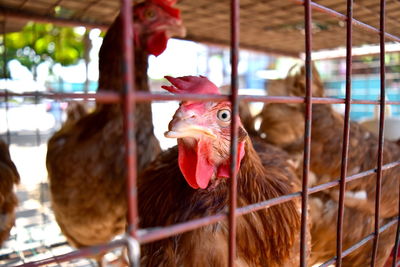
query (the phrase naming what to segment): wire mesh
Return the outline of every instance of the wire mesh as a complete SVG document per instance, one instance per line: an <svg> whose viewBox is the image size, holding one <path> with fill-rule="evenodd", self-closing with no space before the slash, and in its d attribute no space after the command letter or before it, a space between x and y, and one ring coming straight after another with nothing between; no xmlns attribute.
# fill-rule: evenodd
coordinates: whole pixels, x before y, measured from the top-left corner
<svg viewBox="0 0 400 267"><path fill-rule="evenodd" d="M234 266L236 251L236 221L236 217L286 202L296 198L302 198L302 211L307 211L309 195L336 186L340 185L337 237L337 256L320 266L327 266L336 262L337 266L341 266L341 260L352 252L364 245L369 241L374 240L374 247L372 257L372 267L376 256L379 234L399 222L398 217L383 226L379 225L381 171L399 166L400 162L395 162L383 164L383 151L384 107L388 104L400 105L400 101L385 101L385 39L400 41L399 37L386 33L384 20L385 16L384 9L385 1L381 0L381 27L377 29L352 18L352 1L348 0L347 16L319 5L309 0L292 2L304 5L305 15L305 31L306 97L272 97L238 96L238 79L239 19L239 1L231 0L231 45L232 73L231 80L232 94L228 96L202 95L174 95L152 94L134 91L133 78L132 31L132 27L130 0L122 0L121 4L124 21L124 64L126 89L123 95L111 92L91 94L44 94L39 92L19 94L11 93L7 91L0 93L7 100L8 95L19 96L34 96L36 100L40 98L65 99L95 99L100 102L109 103L123 102L125 118L126 162L128 170L129 227L127 231L131 237L135 238L142 244L155 241L228 219L230 227L229 248L229 266ZM231 100L233 109L231 157L231 173L230 208L229 213L223 213L169 226L161 229L137 229L138 216L137 211L135 148L133 133L134 121L133 115L134 107L133 103L154 100L189 100L212 101ZM257 101L267 103L306 103L302 191L246 206L237 208L236 203L236 194L235 161L237 150L237 123L238 105L240 101ZM311 25L312 21L311 11L323 12L343 20L347 21L346 97L344 99L312 97L311 45L312 41ZM311 130L312 106L316 103L345 103L342 164L340 179L312 187L307 187L310 165L310 145L312 141ZM381 109L380 117L379 148L377 168L347 176L347 158L349 138L350 106L355 103L360 104L379 104ZM381 100L351 100L352 25L365 28L373 33L380 33L381 61ZM342 252L342 228L345 184L375 173L377 177L377 186L375 220L375 231L346 250ZM126 238L106 245L79 250L60 256L55 256L53 249L64 243L50 245L46 247L51 255L48 259L27 263L23 262L22 266L38 266L53 263L59 264L62 262L87 256L121 246L127 246ZM302 212L301 242L301 266L307 266L307 252L306 237L307 212ZM398 237L397 235L393 263L393 267L397 258ZM44 251L31 251L31 253L44 253ZM18 253L15 251L8 254Z"/></svg>

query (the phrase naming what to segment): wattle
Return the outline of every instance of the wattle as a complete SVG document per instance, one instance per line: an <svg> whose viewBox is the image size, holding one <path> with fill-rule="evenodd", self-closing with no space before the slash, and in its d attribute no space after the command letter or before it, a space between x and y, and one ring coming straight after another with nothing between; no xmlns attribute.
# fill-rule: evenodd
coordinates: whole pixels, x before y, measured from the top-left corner
<svg viewBox="0 0 400 267"><path fill-rule="evenodd" d="M148 53L153 54L151 55L157 56L164 52L167 46L168 38L165 33L166 32L158 32L160 33L156 33L149 37L147 43L147 49Z"/></svg>
<svg viewBox="0 0 400 267"><path fill-rule="evenodd" d="M214 164L208 160L209 148L209 146L206 141L200 140L193 146L186 145L182 140L178 139L178 150L179 152L178 161L180 169L184 177L190 186L195 189L199 188L206 189L214 173Z"/></svg>

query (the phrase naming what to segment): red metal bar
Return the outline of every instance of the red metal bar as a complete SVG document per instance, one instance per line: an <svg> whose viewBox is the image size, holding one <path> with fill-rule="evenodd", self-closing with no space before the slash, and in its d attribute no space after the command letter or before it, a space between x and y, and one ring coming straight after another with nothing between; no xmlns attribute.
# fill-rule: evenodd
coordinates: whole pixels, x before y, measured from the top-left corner
<svg viewBox="0 0 400 267"><path fill-rule="evenodd" d="M382 171L383 159L384 132L385 108L385 4L386 4L385 0L381 0L380 3L380 68L380 78L381 76L380 85L380 108L379 131L379 138L377 166L376 192L375 205L375 234L372 253L371 266L375 266L376 257L377 253L379 238L379 226L380 212L381 190Z"/></svg>
<svg viewBox="0 0 400 267"><path fill-rule="evenodd" d="M121 0L121 11L123 24L123 44L122 51L124 55L123 60L123 70L124 88L123 92L124 118L125 157L126 165L126 169L128 208L128 227L127 232L131 237L136 238L136 234L138 221L137 206L136 170L136 149L134 127L135 119L134 115L135 109L135 101L130 100L135 100L134 89L134 71L133 36L133 18L132 13L131 0Z"/></svg>
<svg viewBox="0 0 400 267"><path fill-rule="evenodd" d="M53 23L57 25L71 27L83 26L89 28L98 28L102 30L106 30L110 25L99 23L94 23L90 21L73 19L57 18L52 16L46 15L42 15L30 12L3 7L0 7L0 13L9 18L12 18L22 20L30 21L30 20L42 23Z"/></svg>
<svg viewBox="0 0 400 267"><path fill-rule="evenodd" d="M396 235L395 244L393 251L393 254L392 267L395 267L398 255L399 242L400 228L400 220L399 218L398 222ZM399 205L398 210L400 214L400 192L399 194Z"/></svg>
<svg viewBox="0 0 400 267"><path fill-rule="evenodd" d="M143 244L189 231L200 227L218 222L227 218L227 214L217 214L215 215L193 220L170 226L165 227L161 229L139 229L138 240ZM249 205L242 207L236 209L236 216L240 216L286 202L300 197L302 192L296 192L291 194L278 197L262 202ZM340 180L336 180L309 188L308 194L312 194L338 185ZM356 180L375 173L377 169L372 169L361 173L346 177L346 183ZM400 165L400 161L395 162L384 165L382 169L386 170Z"/></svg>
<svg viewBox="0 0 400 267"><path fill-rule="evenodd" d="M57 256L51 257L49 258L17 265L16 267L28 267L48 265L54 263L60 263L73 260L79 258L92 256L96 254L103 253L116 248L121 247L126 245L126 239L121 239L117 240L111 242L107 244L90 247L88 247Z"/></svg>
<svg viewBox="0 0 400 267"><path fill-rule="evenodd" d="M142 244L152 242L189 231L221 221L229 217L225 214L218 214L177 224L161 228L151 228L139 229L137 233L137 240ZM302 193L300 192L290 194L271 199L260 203L256 203L236 209L236 216L241 216L247 214L292 200L301 197ZM89 256L100 252L104 252L123 245L124 240L117 240L105 245L92 248L86 248L78 251L84 251L84 256ZM81 254L74 251L65 258L66 255L59 256L40 261L36 262L31 262L29 266L37 266L59 261L66 261L81 257ZM339 180L335 180L335 181L309 188L308 194L311 194L333 187L339 184ZM347 177L346 182L347 183L374 173L376 170L371 170ZM382 169L384 170L398 166L400 166L400 161L395 162L384 165ZM386 226L381 226L380 233L382 230ZM399 219L395 218L393 224ZM336 256L332 261L333 264L336 258ZM347 255L345 251L342 255Z"/></svg>
<svg viewBox="0 0 400 267"><path fill-rule="evenodd" d="M343 252L343 257L347 256L348 255L358 249L364 245L369 241L373 239L375 235L376 234L372 233L367 236L344 251ZM381 227L379 229L379 233L381 233L385 231L395 224L398 220L400 218L396 217ZM336 257L333 258L327 261L321 265L318 266L320 267L327 267L335 263L336 259Z"/></svg>
<svg viewBox="0 0 400 267"><path fill-rule="evenodd" d="M301 215L301 227L300 250L300 267L307 267L307 231L308 193L308 181L310 165L311 136L312 110L312 104L311 100L312 96L312 71L311 67L312 33L312 19L311 0L305 0L304 3L305 29L305 61L306 75L305 116L304 144L303 165L302 190Z"/></svg>
<svg viewBox="0 0 400 267"><path fill-rule="evenodd" d="M350 120L351 98L351 84L352 62L352 29L353 7L353 0L347 0L347 7L346 42L346 89L345 104L344 125L343 140L342 155L341 170L339 188L339 201L338 205L337 228L336 251L336 267L342 267L342 247L343 233L344 201L345 191L346 185L346 181L348 162L349 139L350 131Z"/></svg>
<svg viewBox="0 0 400 267"><path fill-rule="evenodd" d="M334 10L321 5L314 2L311 2L311 8L316 11L327 14L333 17L335 17L346 22L347 16ZM353 18L352 23L353 25L366 30L370 32L378 34L379 32L380 34L380 29L378 29L372 26L362 22ZM384 33L385 37L388 39L393 41L400 42L400 37L388 33ZM306 2L303 0L290 0L293 2L297 4L303 5Z"/></svg>
<svg viewBox="0 0 400 267"><path fill-rule="evenodd" d="M330 188L337 186L339 183L339 179L332 181L319 185L309 188L309 194L311 194ZM377 170L375 169L365 171L349 176L346 177L346 183L348 183L365 177L366 176L371 175L377 172ZM400 161L396 161L398 162L394 162L386 164L382 166L382 170L385 170L396 167L396 166L400 166Z"/></svg>
<svg viewBox="0 0 400 267"><path fill-rule="evenodd" d="M230 267L234 267L236 258L236 218L237 196L237 180L236 165L238 138L239 103L238 92L238 69L239 47L239 23L240 19L239 12L239 0L231 0L231 13L230 17L231 45L230 51L231 55L231 97L230 97L232 113L231 129L230 166L230 187L229 224L229 242L228 265Z"/></svg>
<svg viewBox="0 0 400 267"><path fill-rule="evenodd" d="M8 96L31 97L36 97L49 99L84 100L95 100L102 103L116 103L120 102L121 96L119 93L110 91L103 91L96 93L56 93L34 92L16 93L8 91L0 92L0 97L5 97L6 93ZM134 98L130 101L142 102L151 101L186 101L190 100L197 101L225 101L229 100L229 95L210 95L188 94L181 94L177 95L167 94L154 94L146 92L137 91ZM305 103L305 97L283 96L265 96L243 95L239 95L238 97L241 101L250 102L277 103ZM324 97L312 97L311 102L314 104L344 104L346 100L342 98ZM351 100L350 104L367 104L380 105L380 100ZM400 101L386 101L386 105L400 105Z"/></svg>
<svg viewBox="0 0 400 267"><path fill-rule="evenodd" d="M179 234L187 232L201 227L216 223L223 220L228 219L227 214L217 214L213 215L176 224L168 226L161 228L154 228L138 229L138 241L142 244L153 242L161 239L173 236Z"/></svg>

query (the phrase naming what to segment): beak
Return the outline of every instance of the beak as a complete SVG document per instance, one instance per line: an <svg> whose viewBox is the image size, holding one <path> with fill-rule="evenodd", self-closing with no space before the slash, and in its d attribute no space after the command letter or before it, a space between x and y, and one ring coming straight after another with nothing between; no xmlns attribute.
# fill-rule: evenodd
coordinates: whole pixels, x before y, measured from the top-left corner
<svg viewBox="0 0 400 267"><path fill-rule="evenodd" d="M186 29L183 25L181 20L175 19L173 20L172 20L167 24L162 24L161 22L160 26L156 27L156 31L161 31L165 32L166 36L169 38L177 37L182 38L184 38L186 35Z"/></svg>
<svg viewBox="0 0 400 267"><path fill-rule="evenodd" d="M181 138L190 137L198 139L205 136L209 138L216 139L217 135L210 129L195 122L197 121L196 117L190 115L192 114L187 114L188 116L183 117L181 112L178 111L174 116L173 120L169 124L169 131L165 132L164 136L168 138Z"/></svg>

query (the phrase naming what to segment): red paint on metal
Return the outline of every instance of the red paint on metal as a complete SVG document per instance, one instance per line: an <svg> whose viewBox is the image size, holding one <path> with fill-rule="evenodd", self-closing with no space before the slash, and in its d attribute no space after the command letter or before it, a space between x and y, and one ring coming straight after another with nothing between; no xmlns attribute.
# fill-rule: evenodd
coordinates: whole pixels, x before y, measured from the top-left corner
<svg viewBox="0 0 400 267"><path fill-rule="evenodd" d="M94 94L90 93L54 93L32 92L16 93L8 91L0 91L0 97L5 97L6 93L10 97L14 96L27 97L36 97L50 99L81 100L95 100L101 103L117 103L121 101L121 96L119 93L110 91L102 91ZM132 102L163 101L186 101L190 100L195 101L224 101L229 100L229 95L208 95L186 94L173 95L171 94L152 94L152 93L137 91L139 92L135 92L135 97L131 99ZM239 95L238 97L241 101L248 102L279 103L305 103L305 97L283 96L265 96L243 95ZM324 97L312 97L311 102L314 104L344 104L346 100L342 98ZM351 100L351 104L370 104L377 105L381 102L378 100ZM400 105L400 101L391 101L387 100L386 105Z"/></svg>
<svg viewBox="0 0 400 267"><path fill-rule="evenodd" d="M376 233L372 233L367 236L344 251L343 252L343 257L347 256L348 255L359 248L366 244L366 243L374 238L375 234ZM381 233L385 231L395 224L398 220L400 218L396 217L378 229L378 232ZM327 267L335 263L336 259L336 257L333 258L327 261L321 265L318 266L320 267Z"/></svg>
<svg viewBox="0 0 400 267"><path fill-rule="evenodd" d="M384 133L385 109L385 44L385 0L381 0L380 3L380 88L380 107L379 130L379 142L378 147L377 170L376 188L375 209L375 235L373 244L371 264L372 267L375 266L376 259L379 240L379 226L380 212L381 190L382 173L383 157Z"/></svg>
<svg viewBox="0 0 400 267"><path fill-rule="evenodd" d="M352 28L353 6L353 0L347 0L347 10L346 45L346 88L345 107L344 124L343 141L342 154L341 171L339 187L339 197L337 223L336 257L336 266L339 267L342 265L342 253L343 227L344 205L344 198L346 185L346 181L348 161L349 140L350 132L350 120L351 98L351 84L352 62Z"/></svg>
<svg viewBox="0 0 400 267"><path fill-rule="evenodd" d="M341 20L345 21L347 20L347 16L341 13L314 2L311 2L311 8L316 11L335 17ZM355 19L352 19L352 23L353 25L366 30L372 33L378 34L380 33L380 29L378 29L368 24L367 24ZM393 41L400 42L400 37L387 33L385 33L385 37L388 39ZM306 2L302 0L290 0L293 2L297 4L303 5Z"/></svg>
<svg viewBox="0 0 400 267"><path fill-rule="evenodd" d="M236 258L236 218L237 196L237 176L236 167L237 163L236 158L237 158L238 126L239 103L238 92L238 72L239 50L239 22L240 18L239 13L239 0L231 0L231 14L230 18L231 22L230 28L231 34L231 46L230 50L231 54L231 96L230 98L232 105L231 140L230 155L230 164L231 162L230 171L230 176L232 177L230 187L229 223L229 242L228 265L230 267L234 267Z"/></svg>
<svg viewBox="0 0 400 267"><path fill-rule="evenodd" d="M138 221L137 206L136 169L136 149L134 127L135 119L134 115L135 109L134 67L133 40L133 20L131 2L130 0L121 0L121 12L123 24L123 45L122 49L124 56L123 60L124 90L123 94L124 128L125 150L125 154L127 187L128 209L128 233L131 237L136 238L136 234Z"/></svg>
<svg viewBox="0 0 400 267"><path fill-rule="evenodd" d="M308 183L310 164L311 136L312 112L312 68L311 64L312 38L312 19L311 0L305 0L304 3L305 29L305 52L306 84L305 107L305 119L304 142L303 165L302 188L302 197L301 206L302 210L301 217L301 227L300 250L300 267L307 267L307 228L308 222L307 224L308 198Z"/></svg>
<svg viewBox="0 0 400 267"><path fill-rule="evenodd" d="M60 263L70 261L76 259L85 257L89 257L96 254L109 251L110 250L127 245L125 239L120 240L116 240L104 245L95 246L93 247L89 247L81 249L57 256L55 256L41 260L26 263L16 266L19 267L28 267L48 265L52 263Z"/></svg>

